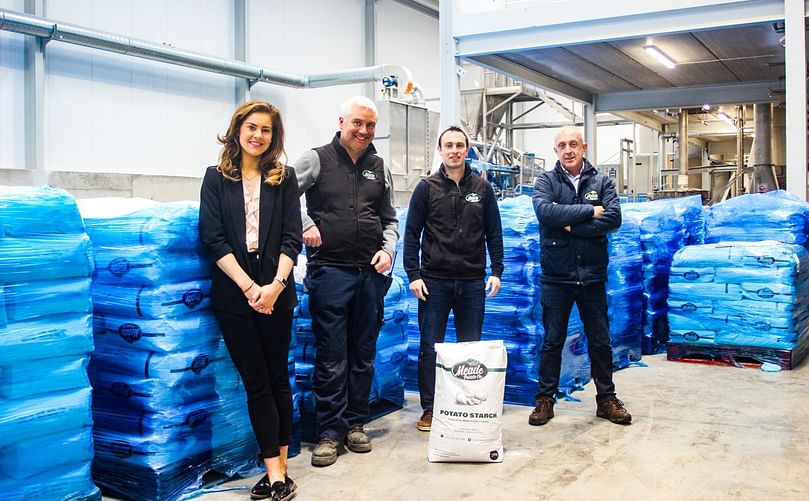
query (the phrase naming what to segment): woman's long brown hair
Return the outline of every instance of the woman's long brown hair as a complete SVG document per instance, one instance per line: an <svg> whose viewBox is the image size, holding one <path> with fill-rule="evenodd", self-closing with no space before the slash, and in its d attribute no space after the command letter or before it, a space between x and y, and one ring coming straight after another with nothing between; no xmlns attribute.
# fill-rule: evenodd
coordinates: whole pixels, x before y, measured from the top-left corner
<svg viewBox="0 0 809 501"><path fill-rule="evenodd" d="M244 121L251 113L267 113L271 116L272 135L269 148L264 152L259 160L259 169L267 184L274 186L279 185L284 178L286 166L280 161L281 155L285 157L284 144L284 130L280 111L274 106L264 101L254 100L245 103L238 107L232 116L228 130L224 136L218 135L217 139L223 146L220 152L218 168L225 178L234 181L240 181L242 177L240 166L241 156L241 148L238 135Z"/></svg>

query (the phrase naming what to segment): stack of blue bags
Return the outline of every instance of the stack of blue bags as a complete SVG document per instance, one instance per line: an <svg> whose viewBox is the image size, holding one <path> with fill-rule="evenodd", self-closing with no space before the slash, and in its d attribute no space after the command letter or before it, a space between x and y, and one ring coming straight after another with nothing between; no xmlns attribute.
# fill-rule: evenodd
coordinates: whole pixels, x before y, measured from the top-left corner
<svg viewBox="0 0 809 501"><path fill-rule="evenodd" d="M410 317L406 288L401 278L394 276L393 282L384 299L384 317L377 341L374 366L375 372L369 397L369 404L371 408L371 419L403 407L405 383L403 376L403 371L407 363L407 330ZM299 300L294 335L296 339L295 356L296 385L300 393L299 404L301 418L300 435L303 442L316 443L318 439L315 409L316 402L312 387L316 357L316 344L309 307L309 298L302 283L305 274L306 262L305 256L301 255L295 269L296 284Z"/></svg>
<svg viewBox="0 0 809 501"><path fill-rule="evenodd" d="M624 218L621 228L609 235L609 261L607 287L610 330L614 367L620 369L640 360L642 353L643 284L642 279L643 254L641 249L640 228L631 218Z"/></svg>
<svg viewBox="0 0 809 501"><path fill-rule="evenodd" d="M668 203L645 202L622 204L622 210L624 222L631 221L638 225L640 232L640 239L642 254L643 313L642 320L642 354L650 354L665 352L668 338L667 312L668 276L672 258L675 252L683 246L685 233L682 219L678 216L674 206Z"/></svg>
<svg viewBox="0 0 809 501"><path fill-rule="evenodd" d="M750 194L732 198L707 210L705 240L709 244L686 249L675 255L671 272L669 316L672 332L671 342L702 345L741 346L793 350L793 360L799 359L806 350L805 321L806 299L805 282L807 233L809 228L809 205L783 190L760 194Z"/></svg>
<svg viewBox="0 0 809 501"><path fill-rule="evenodd" d="M372 406L377 402L385 401L399 408L404 407L404 393L405 385L402 373L407 361L407 329L410 318L409 304L406 300L409 292L403 281L397 277L393 277L392 284L385 297L384 319L377 342L375 364L375 374L373 379L369 402Z"/></svg>
<svg viewBox="0 0 809 501"><path fill-rule="evenodd" d="M738 196L710 208L706 215L706 230L705 243L733 241L750 241L775 240L786 243L806 245L809 231L809 204L800 200L795 196L782 190L760 194L750 194Z"/></svg>
<svg viewBox="0 0 809 501"><path fill-rule="evenodd" d="M809 347L809 312L805 307L809 298L809 280L805 271L809 265L809 254L803 246L766 240L759 242L727 242L686 247L675 254L670 275L669 320L671 331L671 342L712 346L737 346L795 350L795 360L800 359Z"/></svg>
<svg viewBox="0 0 809 501"><path fill-rule="evenodd" d="M93 266L91 245L73 198L64 191L46 187L0 187L0 494L4 500L48 499L53 500L81 500L100 499L100 492L93 482L91 472L93 452L91 389L86 370L89 355L93 350L91 318L90 282Z"/></svg>
<svg viewBox="0 0 809 501"><path fill-rule="evenodd" d="M296 292L299 300L299 304L296 309L296 321L293 327L293 336L295 348L294 357L295 373L295 385L300 396L296 401L296 410L301 417L300 430L300 437L302 442L316 443L318 438L315 419L316 403L312 388L312 383L314 375L315 353L316 342L311 325L311 315L308 304L308 299L302 279L305 275L306 263L306 256L302 254L299 258L294 270L296 278ZM300 281L296 277L301 277Z"/></svg>
<svg viewBox="0 0 809 501"><path fill-rule="evenodd" d="M403 300L407 303L408 312L411 312L409 320L405 328L406 342L406 352L407 360L402 371L406 390L417 391L418 385L418 362L420 334L418 323L418 301L409 290L409 279L404 271L403 258L403 245L404 233L408 209L400 207L397 211L400 237L397 243L396 258L393 268L394 275L400 279L406 290ZM447 335L446 342L454 342L454 330Z"/></svg>
<svg viewBox="0 0 809 501"><path fill-rule="evenodd" d="M499 205L503 233L504 255L504 270L501 280L501 289L497 295L486 300L482 340L503 340L507 351L508 361L504 401L509 403L530 404L535 400L539 370L539 353L543 334L539 304L540 280L541 268L539 264L539 228L530 197L522 196L503 200ZM571 389L578 384L567 377L574 368L565 363L571 359L564 357L563 377L569 383L559 386ZM586 374L579 375L585 382L589 375L589 369ZM487 262L487 272L491 270Z"/></svg>
<svg viewBox="0 0 809 501"><path fill-rule="evenodd" d="M704 243L706 231L705 210L702 205L702 197L698 195L691 196L657 200L650 203L655 204L668 205L674 208L676 216L681 219L683 226L683 245L696 245Z"/></svg>
<svg viewBox="0 0 809 501"><path fill-rule="evenodd" d="M82 210L95 251L96 263L93 285L95 351L88 369L94 390L93 407L96 448L94 471L97 482L109 491L133 499L165 500L196 494L203 485L203 476L213 471L223 476L256 474L258 448L250 426L244 390L227 353L209 304L210 290L209 265L202 252L197 230L198 206L192 203L153 204L147 201L98 199L82 201Z"/></svg>

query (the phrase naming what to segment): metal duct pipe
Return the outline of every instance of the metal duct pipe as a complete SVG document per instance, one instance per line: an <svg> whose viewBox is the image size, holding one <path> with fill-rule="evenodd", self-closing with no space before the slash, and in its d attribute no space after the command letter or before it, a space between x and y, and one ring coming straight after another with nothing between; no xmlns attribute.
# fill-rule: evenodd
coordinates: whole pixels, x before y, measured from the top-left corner
<svg viewBox="0 0 809 501"><path fill-rule="evenodd" d="M411 91L413 83L411 74L406 68L396 65L381 65L303 76L252 66L243 62L208 56L149 42L54 21L39 17L0 8L0 30L38 37L156 61L174 64L210 72L242 78L255 82L263 82L301 88L322 87L376 81L380 81L384 76L396 75L405 95Z"/></svg>
<svg viewBox="0 0 809 501"><path fill-rule="evenodd" d="M679 172L679 176L687 176L688 172L688 111L685 109L680 110L679 118L678 137L679 135L678 148ZM678 185L681 187L687 187L687 183L683 185L680 181L684 178L678 178Z"/></svg>
<svg viewBox="0 0 809 501"><path fill-rule="evenodd" d="M755 135L751 152L752 162L754 169L752 182L753 190L760 193L770 191L777 189L777 184L773 168L772 153L772 103L761 103L759 104L754 104L754 113L755 117L754 130Z"/></svg>
<svg viewBox="0 0 809 501"><path fill-rule="evenodd" d="M785 114L785 110L783 106L774 106L772 113L772 163L777 167L784 167L786 164L786 137Z"/></svg>
<svg viewBox="0 0 809 501"><path fill-rule="evenodd" d="M744 145L744 106L736 106L736 118L735 125L737 129L737 141L736 139L737 153L736 186L735 193L735 197L744 194L744 171L745 167L744 154L745 150Z"/></svg>

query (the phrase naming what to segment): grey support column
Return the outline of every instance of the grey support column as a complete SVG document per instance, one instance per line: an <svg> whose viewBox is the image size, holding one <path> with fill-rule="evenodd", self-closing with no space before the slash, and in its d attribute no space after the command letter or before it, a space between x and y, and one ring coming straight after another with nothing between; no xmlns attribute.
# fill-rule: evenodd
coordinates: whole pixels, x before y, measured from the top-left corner
<svg viewBox="0 0 809 501"><path fill-rule="evenodd" d="M375 32L376 22L376 0L365 0L364 25L364 54L365 66L371 66L375 65L376 55L376 36ZM368 82L366 85L366 97L375 101L379 97L377 94L376 82Z"/></svg>
<svg viewBox="0 0 809 501"><path fill-rule="evenodd" d="M246 62L247 52L247 21L248 17L247 12L246 0L234 0L234 59L238 61ZM248 80L236 77L234 87L234 101L236 107L251 99L251 85Z"/></svg>
<svg viewBox="0 0 809 501"><path fill-rule="evenodd" d="M44 162L44 82L45 78L44 59L45 40L32 36L25 36L24 108L25 167L32 171L32 180L34 185L43 185L48 183ZM25 0L25 13L44 17L44 9L43 0Z"/></svg>
<svg viewBox="0 0 809 501"><path fill-rule="evenodd" d="M586 157L593 165L597 165L597 123L595 109L594 105L590 104L584 104L583 118L584 126L584 141L588 145Z"/></svg>
<svg viewBox="0 0 809 501"><path fill-rule="evenodd" d="M764 192L776 190L776 182L773 168L772 139L773 124L772 122L772 103L756 103L754 107L755 122L754 127L755 132L751 154L751 162L754 168L751 192Z"/></svg>
<svg viewBox="0 0 809 501"><path fill-rule="evenodd" d="M687 109L681 109L679 114L678 131L678 176L676 186L682 190L688 187L688 113Z"/></svg>
<svg viewBox="0 0 809 501"><path fill-rule="evenodd" d="M441 99L440 130L459 122L460 114L460 77L458 73L460 69L459 59L455 57L456 51L455 37L453 37L452 24L454 5L454 0L441 0L439 7L439 33L440 55ZM437 166L438 162L432 161L431 166Z"/></svg>
<svg viewBox="0 0 809 501"><path fill-rule="evenodd" d="M807 68L806 55L805 25L806 9L804 0L785 0L785 38L786 86L786 189L803 200L807 200L807 91L806 74Z"/></svg>

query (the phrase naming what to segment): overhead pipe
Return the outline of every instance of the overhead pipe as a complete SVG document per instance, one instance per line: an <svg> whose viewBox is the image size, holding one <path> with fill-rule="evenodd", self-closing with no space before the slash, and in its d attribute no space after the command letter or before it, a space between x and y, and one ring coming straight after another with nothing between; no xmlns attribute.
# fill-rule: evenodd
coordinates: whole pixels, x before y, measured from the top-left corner
<svg viewBox="0 0 809 501"><path fill-rule="evenodd" d="M737 152L737 158L736 181L735 195L739 196L745 193L744 178L745 167L744 154L745 150L744 143L744 106L740 105L736 107L736 120L735 124L737 129L737 136L736 140Z"/></svg>
<svg viewBox="0 0 809 501"><path fill-rule="evenodd" d="M687 179L688 169L688 111L685 109L681 109L679 116L679 123L678 134L679 138L678 143L678 154L679 166L678 173L679 173L677 185L681 188L687 188L687 182L683 184L680 182Z"/></svg>
<svg viewBox="0 0 809 501"><path fill-rule="evenodd" d="M244 78L252 83L261 82L300 88L311 88L379 81L386 76L395 75L404 94L409 94L413 88L413 77L407 68L397 65L379 65L308 75L297 75L259 67L242 62L209 56L146 41L72 25L5 9L0 9L0 30L38 37L48 41L53 40L146 59L178 65L209 72Z"/></svg>

